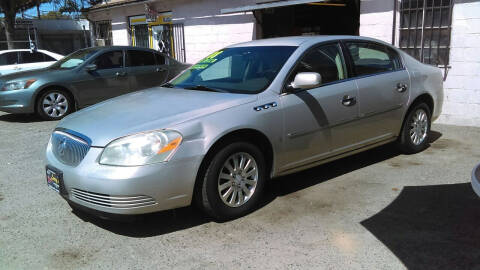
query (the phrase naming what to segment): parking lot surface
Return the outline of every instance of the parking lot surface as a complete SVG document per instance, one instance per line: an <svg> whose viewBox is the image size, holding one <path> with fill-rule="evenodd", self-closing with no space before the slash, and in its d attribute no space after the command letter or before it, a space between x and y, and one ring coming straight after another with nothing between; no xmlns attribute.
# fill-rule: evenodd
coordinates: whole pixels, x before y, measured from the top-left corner
<svg viewBox="0 0 480 270"><path fill-rule="evenodd" d="M480 159L480 128L434 125L430 147L422 153L411 155L402 155L390 144L302 172L272 180L268 184L264 201L257 211L239 219L223 223L212 222L194 208L190 207L148 215L128 222L122 222L99 219L80 212L74 212L62 198L47 187L43 159L45 147L56 122L43 122L32 116L0 114L0 269L245 269L480 269L480 200L473 192L469 183L471 170Z"/></svg>

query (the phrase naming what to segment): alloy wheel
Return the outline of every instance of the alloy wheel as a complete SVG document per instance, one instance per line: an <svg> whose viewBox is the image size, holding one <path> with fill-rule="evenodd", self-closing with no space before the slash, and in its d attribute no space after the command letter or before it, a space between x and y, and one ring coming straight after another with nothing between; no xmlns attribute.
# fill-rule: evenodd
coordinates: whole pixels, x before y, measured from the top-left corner
<svg viewBox="0 0 480 270"><path fill-rule="evenodd" d="M251 198L255 191L258 181L259 174L258 171L258 166L254 158L247 153L243 152L239 153L236 153L227 158L223 166L220 171L218 179L218 192L220 197L224 204L231 207L238 207L243 205Z"/></svg>
<svg viewBox="0 0 480 270"><path fill-rule="evenodd" d="M64 116L68 110L69 107L68 100L63 94L56 92L51 92L51 93L45 96L42 102L42 108L46 115L47 115L52 118L58 118Z"/></svg>
<svg viewBox="0 0 480 270"><path fill-rule="evenodd" d="M426 112L422 109L418 109L414 114L410 122L410 128L409 133L411 141L414 145L421 145L427 136L428 128L428 116Z"/></svg>

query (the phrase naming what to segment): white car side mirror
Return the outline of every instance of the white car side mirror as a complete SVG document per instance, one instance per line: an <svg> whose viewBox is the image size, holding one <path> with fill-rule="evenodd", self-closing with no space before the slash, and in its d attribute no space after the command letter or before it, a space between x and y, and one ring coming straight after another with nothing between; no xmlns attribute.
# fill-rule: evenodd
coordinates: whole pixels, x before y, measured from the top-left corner
<svg viewBox="0 0 480 270"><path fill-rule="evenodd" d="M291 86L295 89L304 89L313 88L321 85L321 76L319 73L313 72L301 72L296 75L293 82L292 81Z"/></svg>

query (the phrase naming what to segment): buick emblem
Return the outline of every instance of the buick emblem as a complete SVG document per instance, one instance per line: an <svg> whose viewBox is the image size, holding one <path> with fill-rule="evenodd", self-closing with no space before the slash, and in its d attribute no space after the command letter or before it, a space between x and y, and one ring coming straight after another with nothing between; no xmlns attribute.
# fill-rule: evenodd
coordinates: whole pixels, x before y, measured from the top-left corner
<svg viewBox="0 0 480 270"><path fill-rule="evenodd" d="M57 148L59 155L63 157L65 154L65 153L67 146L67 138L63 137L60 143L57 147Z"/></svg>

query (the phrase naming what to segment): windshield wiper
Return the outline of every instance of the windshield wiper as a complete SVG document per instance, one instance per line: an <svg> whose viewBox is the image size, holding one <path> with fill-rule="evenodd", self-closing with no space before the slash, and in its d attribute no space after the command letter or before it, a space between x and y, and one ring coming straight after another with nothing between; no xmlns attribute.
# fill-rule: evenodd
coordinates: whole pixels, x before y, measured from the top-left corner
<svg viewBox="0 0 480 270"><path fill-rule="evenodd" d="M172 88L174 87L174 85L170 83L165 83L161 85L161 87Z"/></svg>
<svg viewBox="0 0 480 270"><path fill-rule="evenodd" d="M217 92L224 92L221 90L212 88L202 85L195 85L197 86L192 86L186 87L183 89L196 90L206 91Z"/></svg>

